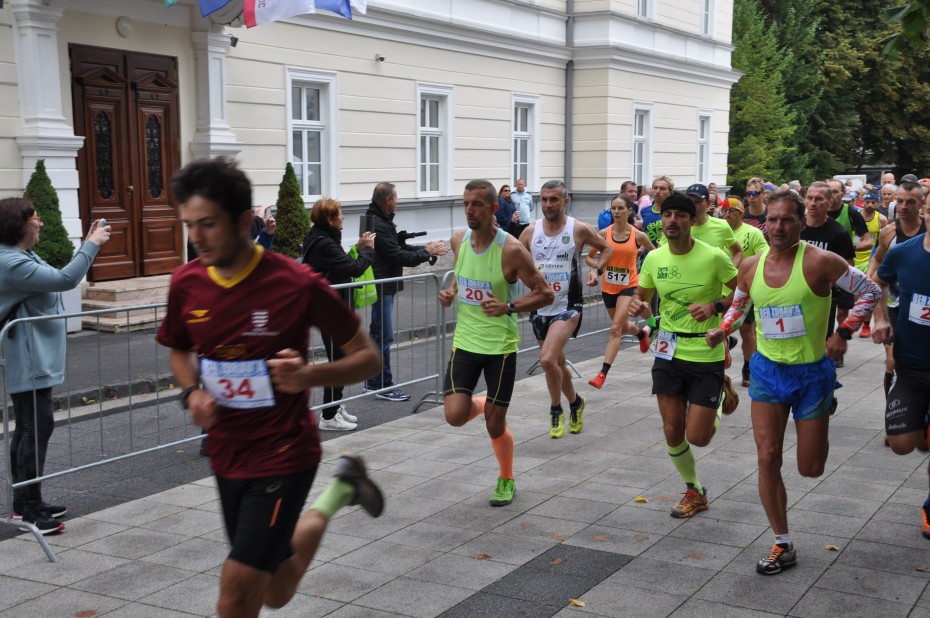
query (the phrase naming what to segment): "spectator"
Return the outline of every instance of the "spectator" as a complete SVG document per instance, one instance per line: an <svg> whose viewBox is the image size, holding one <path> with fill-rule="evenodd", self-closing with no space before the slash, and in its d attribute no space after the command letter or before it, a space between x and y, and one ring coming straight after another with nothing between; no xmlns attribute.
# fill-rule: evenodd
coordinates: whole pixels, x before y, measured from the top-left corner
<svg viewBox="0 0 930 618"><path fill-rule="evenodd" d="M43 475L48 443L54 428L52 388L64 381L66 330L65 320L49 320L13 327L3 344L7 360L7 390L12 399L16 425L10 445L12 482L23 482ZM75 288L87 273L101 246L109 240L111 228L94 220L85 240L68 265L60 270L49 265L31 250L39 242L43 224L32 203L22 198L0 199L0 314L10 319L61 315L64 311L61 292ZM47 504L43 500L40 482L14 490L13 516L36 526L43 535L60 532L65 526L56 520L68 512L66 507Z"/></svg>
<svg viewBox="0 0 930 618"><path fill-rule="evenodd" d="M357 245L359 255L357 259L349 258L341 246L344 218L340 203L332 199L320 199L313 205L310 216L313 226L304 244L303 262L325 277L333 285L350 283L353 278L361 276L375 260L374 248L375 234L366 230L359 239ZM320 430L341 431L351 431L357 428L357 417L348 413L343 405L325 405L343 399L343 386L328 386L323 389L324 407L321 411L319 425ZM334 344L331 338L320 333L328 359L332 362L344 358L344 351ZM348 307L354 307L354 288L336 290Z"/></svg>
<svg viewBox="0 0 930 618"><path fill-rule="evenodd" d="M881 188L880 195L881 199L881 203L877 209L877 211L891 221L895 219L893 206L897 189L897 185L893 184L884 184Z"/></svg>
<svg viewBox="0 0 930 618"><path fill-rule="evenodd" d="M517 213L515 204L511 198L511 191L510 186L505 184L500 189L498 193L498 208L495 217L499 228L509 232L512 224L518 217L514 217Z"/></svg>
<svg viewBox="0 0 930 618"><path fill-rule="evenodd" d="M517 236L533 221L533 209L534 205L532 196L529 192L525 190L525 184L523 179L516 179L516 191L513 191L511 197L519 214Z"/></svg>
<svg viewBox="0 0 930 618"><path fill-rule="evenodd" d="M413 267L427 261L432 257L445 255L449 250L441 240L431 242L422 247L412 247L399 240L396 226L393 222L397 201L396 185L386 182L377 183L373 192L372 201L364 216L371 217L376 238L374 246L376 257L372 268L376 279L402 277L404 267ZM403 289L403 281L379 284L378 299L371 308L370 336L382 353L383 364L381 373L368 380L365 387L366 392L392 388L394 384L390 363L390 347L393 342L393 318L394 296ZM390 401L407 401L411 397L405 392L395 388L376 394L378 398Z"/></svg>

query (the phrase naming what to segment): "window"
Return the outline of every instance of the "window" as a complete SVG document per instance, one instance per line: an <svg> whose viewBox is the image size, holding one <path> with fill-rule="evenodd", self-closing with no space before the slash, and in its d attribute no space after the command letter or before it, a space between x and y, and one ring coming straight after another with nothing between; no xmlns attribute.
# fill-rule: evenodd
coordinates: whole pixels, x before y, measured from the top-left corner
<svg viewBox="0 0 930 618"><path fill-rule="evenodd" d="M420 84L418 88L419 105L418 110L418 141L417 145L418 155L418 195L448 195L451 187L452 155L451 149L452 137L452 106L451 102L452 88L447 86L424 85Z"/></svg>
<svg viewBox="0 0 930 618"><path fill-rule="evenodd" d="M696 172L696 177L699 182L706 184L710 174L711 142L711 117L709 113L701 112L698 117L697 169Z"/></svg>
<svg viewBox="0 0 930 618"><path fill-rule="evenodd" d="M637 0L636 5L636 13L637 17L646 18L652 18L653 16L652 12L653 6L652 0Z"/></svg>
<svg viewBox="0 0 930 618"><path fill-rule="evenodd" d="M539 132L537 121L538 117L537 108L539 97L530 95L513 94L512 153L512 177L509 181L514 182L518 179L524 179L527 185L533 187L538 185L537 172L538 151L537 144L537 136Z"/></svg>
<svg viewBox="0 0 930 618"><path fill-rule="evenodd" d="M702 0L701 5L701 34L705 36L712 36L713 34L714 0Z"/></svg>
<svg viewBox="0 0 930 618"><path fill-rule="evenodd" d="M292 163L305 201L312 201L322 196L338 197L337 118L336 74L288 68L289 97L288 104L288 146Z"/></svg>
<svg viewBox="0 0 930 618"><path fill-rule="evenodd" d="M637 104L634 108L633 123L632 156L632 179L639 185L644 185L651 182L651 108L650 104Z"/></svg>

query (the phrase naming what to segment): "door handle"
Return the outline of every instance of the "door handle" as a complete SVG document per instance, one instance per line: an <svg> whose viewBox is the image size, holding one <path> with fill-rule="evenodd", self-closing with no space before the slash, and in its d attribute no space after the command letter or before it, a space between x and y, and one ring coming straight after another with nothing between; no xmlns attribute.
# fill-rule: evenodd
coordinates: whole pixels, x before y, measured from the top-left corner
<svg viewBox="0 0 930 618"><path fill-rule="evenodd" d="M133 185L129 185L128 187L127 185L127 190L131 195L134 191L134 187Z"/></svg>

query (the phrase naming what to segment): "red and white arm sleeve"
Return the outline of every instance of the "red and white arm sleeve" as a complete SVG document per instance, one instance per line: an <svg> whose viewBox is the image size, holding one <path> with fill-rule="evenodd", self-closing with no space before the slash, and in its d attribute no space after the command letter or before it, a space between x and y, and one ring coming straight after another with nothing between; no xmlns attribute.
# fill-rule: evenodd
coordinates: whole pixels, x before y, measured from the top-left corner
<svg viewBox="0 0 930 618"><path fill-rule="evenodd" d="M846 272L836 282L837 287L857 297L856 303L850 311L848 316L841 326L853 332L857 331L860 327L869 317L882 295L880 287L870 279L864 273L853 267L849 266Z"/></svg>
<svg viewBox="0 0 930 618"><path fill-rule="evenodd" d="M751 309L751 300L748 294L737 287L734 292L732 304L724 316L721 323L721 327L729 336L734 328L738 328L743 322Z"/></svg>

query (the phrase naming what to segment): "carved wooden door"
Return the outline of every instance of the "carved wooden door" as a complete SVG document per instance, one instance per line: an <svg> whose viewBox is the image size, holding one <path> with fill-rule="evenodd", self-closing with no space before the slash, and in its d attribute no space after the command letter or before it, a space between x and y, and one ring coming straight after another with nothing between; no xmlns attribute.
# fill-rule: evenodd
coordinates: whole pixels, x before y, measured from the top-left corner
<svg viewBox="0 0 930 618"><path fill-rule="evenodd" d="M85 136L85 143L78 155L80 214L85 235L93 219L105 218L113 229L110 242L101 249L88 278L99 281L167 273L182 263L182 232L177 209L170 196L170 180L180 163L177 64L176 58L86 46L70 45L75 134Z"/></svg>

